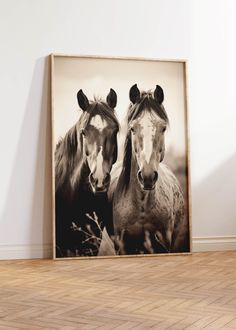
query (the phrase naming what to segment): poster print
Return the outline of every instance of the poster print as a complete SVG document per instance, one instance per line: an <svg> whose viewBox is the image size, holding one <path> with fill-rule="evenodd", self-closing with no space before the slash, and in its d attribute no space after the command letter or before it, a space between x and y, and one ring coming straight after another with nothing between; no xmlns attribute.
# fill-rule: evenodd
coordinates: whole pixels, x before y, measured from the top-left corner
<svg viewBox="0 0 236 330"><path fill-rule="evenodd" d="M186 89L186 61L174 61L120 58L106 58L82 56L51 55L52 107L53 195L53 226L54 258L60 258L155 254L186 253L191 251L189 197L189 180Z"/></svg>

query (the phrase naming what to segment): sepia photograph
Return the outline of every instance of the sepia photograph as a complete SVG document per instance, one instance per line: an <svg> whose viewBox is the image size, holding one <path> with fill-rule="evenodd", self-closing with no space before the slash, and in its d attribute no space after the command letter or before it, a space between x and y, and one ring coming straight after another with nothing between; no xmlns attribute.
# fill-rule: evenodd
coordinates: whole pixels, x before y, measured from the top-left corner
<svg viewBox="0 0 236 330"><path fill-rule="evenodd" d="M127 255L132 256L191 252L191 225L189 201L189 170L187 112L186 62L181 60L168 60L125 58L108 58L83 56L51 55L52 124L53 226L53 258L68 258Z"/></svg>

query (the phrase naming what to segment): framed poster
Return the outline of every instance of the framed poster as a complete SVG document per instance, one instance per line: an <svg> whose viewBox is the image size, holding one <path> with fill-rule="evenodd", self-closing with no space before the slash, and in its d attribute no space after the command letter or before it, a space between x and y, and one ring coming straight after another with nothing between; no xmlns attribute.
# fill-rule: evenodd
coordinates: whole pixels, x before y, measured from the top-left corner
<svg viewBox="0 0 236 330"><path fill-rule="evenodd" d="M191 252L190 190L188 146L187 111L186 61L127 58L112 58L84 56L51 55L52 125L52 140L53 162L52 166L53 184L53 254L55 259L67 258L113 256L129 256L150 255Z"/></svg>

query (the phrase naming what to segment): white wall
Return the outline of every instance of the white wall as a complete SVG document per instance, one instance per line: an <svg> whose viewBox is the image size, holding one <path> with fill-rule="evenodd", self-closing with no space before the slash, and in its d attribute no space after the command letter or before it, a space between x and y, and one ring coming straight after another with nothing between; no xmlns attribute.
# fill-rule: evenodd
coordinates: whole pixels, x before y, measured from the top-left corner
<svg viewBox="0 0 236 330"><path fill-rule="evenodd" d="M221 1L213 0L118 0L0 0L0 30L1 50L0 73L1 107L0 134L1 165L0 178L0 258L38 257L51 255L51 209L49 88L47 55L51 53L84 54L152 57L157 58L189 58L189 106L193 218L192 223L195 250L204 249L236 248L236 144L235 140L236 116L236 95L235 90L236 70L235 19L236 3L232 0Z"/></svg>

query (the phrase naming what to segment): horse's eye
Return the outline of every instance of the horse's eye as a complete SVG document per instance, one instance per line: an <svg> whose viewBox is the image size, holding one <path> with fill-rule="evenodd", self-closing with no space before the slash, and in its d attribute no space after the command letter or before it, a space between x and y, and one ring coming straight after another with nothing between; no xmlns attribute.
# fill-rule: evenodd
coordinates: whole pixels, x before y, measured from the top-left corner
<svg viewBox="0 0 236 330"><path fill-rule="evenodd" d="M132 127L130 127L130 129L134 134L134 128Z"/></svg>
<svg viewBox="0 0 236 330"><path fill-rule="evenodd" d="M162 129L162 133L164 133L166 131L166 127L163 127Z"/></svg>
<svg viewBox="0 0 236 330"><path fill-rule="evenodd" d="M80 131L83 136L85 136L85 132L84 129L80 129L82 130Z"/></svg>

